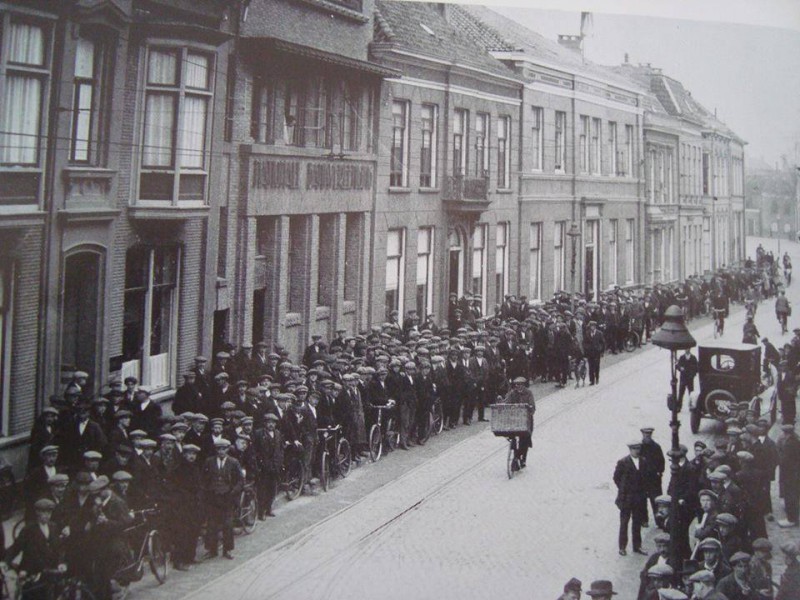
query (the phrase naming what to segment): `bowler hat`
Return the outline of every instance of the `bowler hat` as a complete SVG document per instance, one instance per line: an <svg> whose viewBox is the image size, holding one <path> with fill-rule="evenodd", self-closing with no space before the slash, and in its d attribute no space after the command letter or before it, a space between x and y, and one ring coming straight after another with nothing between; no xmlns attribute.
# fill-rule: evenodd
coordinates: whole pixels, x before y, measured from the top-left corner
<svg viewBox="0 0 800 600"><path fill-rule="evenodd" d="M602 596L617 595L617 592L613 592L613 585L611 581L605 580L596 580L591 583L590 588L586 593L590 597Z"/></svg>

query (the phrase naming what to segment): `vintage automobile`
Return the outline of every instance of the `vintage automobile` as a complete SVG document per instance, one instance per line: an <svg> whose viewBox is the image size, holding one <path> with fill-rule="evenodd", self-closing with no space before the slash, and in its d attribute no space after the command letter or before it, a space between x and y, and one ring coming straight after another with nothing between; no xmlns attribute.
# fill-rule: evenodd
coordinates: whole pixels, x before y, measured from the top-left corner
<svg viewBox="0 0 800 600"><path fill-rule="evenodd" d="M691 417L690 422L692 433L698 433L702 417L723 421L736 414L739 405L746 402L749 408L755 408L757 415L768 414L774 423L775 417L775 393L770 393L765 400L759 396L766 390L761 380L761 346L741 343L728 343L720 341L698 347L698 366L699 388L698 394L690 402Z"/></svg>

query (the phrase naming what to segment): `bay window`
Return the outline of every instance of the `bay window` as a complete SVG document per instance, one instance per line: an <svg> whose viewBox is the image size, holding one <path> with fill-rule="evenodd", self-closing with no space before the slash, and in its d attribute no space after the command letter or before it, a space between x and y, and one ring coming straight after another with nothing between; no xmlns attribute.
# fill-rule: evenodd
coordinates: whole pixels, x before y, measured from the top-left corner
<svg viewBox="0 0 800 600"><path fill-rule="evenodd" d="M211 84L212 57L186 48L173 48L151 47L148 52L146 79L145 106L139 197L144 200L205 201L205 195L208 155L206 147L210 105L212 99Z"/></svg>
<svg viewBox="0 0 800 600"><path fill-rule="evenodd" d="M174 379L173 373L177 347L177 316L180 269L180 250L176 247L136 247L127 251L126 261L123 324L123 371L125 375L137 376L142 384L161 389L168 388Z"/></svg>
<svg viewBox="0 0 800 600"><path fill-rule="evenodd" d="M108 79L106 72L107 64L107 46L97 38L81 36L77 42L74 69L72 123L70 146L70 160L74 163L104 166L107 152L105 147L107 120L107 93L104 88Z"/></svg>
<svg viewBox="0 0 800 600"><path fill-rule="evenodd" d="M43 25L19 19L8 13L1 13L0 18L0 77L2 96L0 103L0 167L14 167L14 172L5 172L0 179L0 204L38 203L41 173L31 170L40 168L46 87L49 76L48 61L49 33Z"/></svg>

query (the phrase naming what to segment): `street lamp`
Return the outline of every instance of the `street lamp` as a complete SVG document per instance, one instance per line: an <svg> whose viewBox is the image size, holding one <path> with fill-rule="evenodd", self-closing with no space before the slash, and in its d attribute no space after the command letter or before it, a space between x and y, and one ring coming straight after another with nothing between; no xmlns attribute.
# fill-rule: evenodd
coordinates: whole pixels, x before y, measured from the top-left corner
<svg viewBox="0 0 800 600"><path fill-rule="evenodd" d="M570 268L571 276L571 291L575 293L575 280L576 258L576 247L577 241L581 234L579 225L576 221L572 221L570 229L567 233L571 240L571 270Z"/></svg>
<svg viewBox="0 0 800 600"><path fill-rule="evenodd" d="M668 399L668 406L671 411L671 421L670 426L672 431L670 472L673 481L677 481L680 466L679 461L680 444L679 439L679 408L677 398L677 377L676 373L677 351L696 347L696 341L686 327L683 312L680 307L673 305L666 310L662 327L652 336L652 344L670 351L671 371L671 393ZM671 495L670 518L670 539L672 564L677 574L679 567L679 551L677 542L679 529L678 506L678 498L674 491Z"/></svg>

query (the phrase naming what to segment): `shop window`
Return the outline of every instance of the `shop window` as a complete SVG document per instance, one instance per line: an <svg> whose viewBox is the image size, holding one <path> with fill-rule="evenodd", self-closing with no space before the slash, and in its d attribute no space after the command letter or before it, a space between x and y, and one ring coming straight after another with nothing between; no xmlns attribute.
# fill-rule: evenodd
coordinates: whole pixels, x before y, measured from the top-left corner
<svg viewBox="0 0 800 600"><path fill-rule="evenodd" d="M397 310L401 317L404 313L403 309L404 299L404 267L405 229L392 229L387 232L387 247L385 293L385 320L389 322L391 310Z"/></svg>

